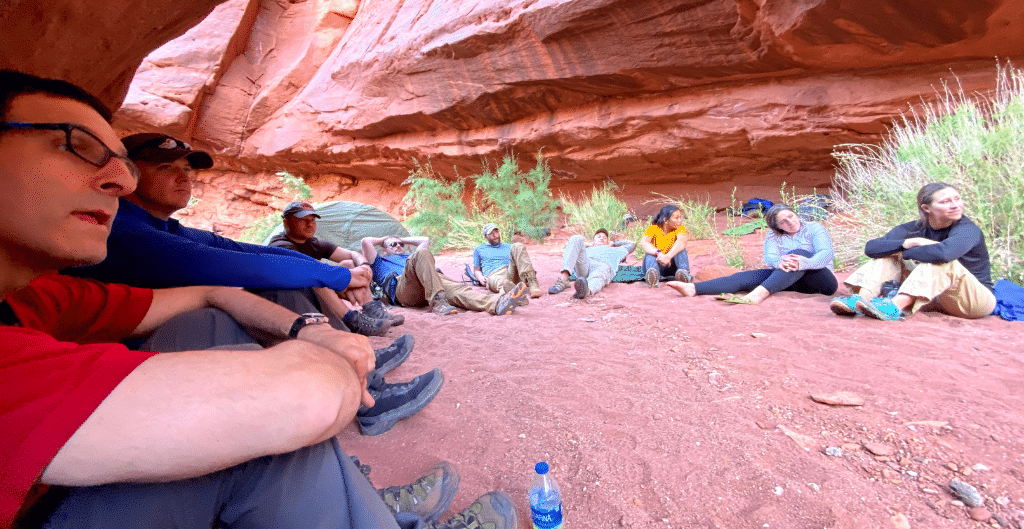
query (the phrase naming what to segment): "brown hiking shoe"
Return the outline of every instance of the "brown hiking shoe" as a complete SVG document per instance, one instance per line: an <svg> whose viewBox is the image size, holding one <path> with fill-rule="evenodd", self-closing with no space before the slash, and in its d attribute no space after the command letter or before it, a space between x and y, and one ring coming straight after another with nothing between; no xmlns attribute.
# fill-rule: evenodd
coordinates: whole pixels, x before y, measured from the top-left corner
<svg viewBox="0 0 1024 529"><path fill-rule="evenodd" d="M430 305L432 312L438 315L444 316L458 314L458 309L448 303L445 290L441 290L430 300Z"/></svg>
<svg viewBox="0 0 1024 529"><path fill-rule="evenodd" d="M518 518L512 499L504 492L492 491L483 495L467 508L445 522L426 526L429 529L516 529L518 525Z"/></svg>
<svg viewBox="0 0 1024 529"><path fill-rule="evenodd" d="M501 316L513 313L516 307L529 305L528 289L523 281L514 286L511 290L503 294L498 298L495 310L495 315Z"/></svg>
<svg viewBox="0 0 1024 529"><path fill-rule="evenodd" d="M530 296L532 298L537 298L541 297L542 293L537 277L535 272L530 272L522 275L522 278L526 283L529 288Z"/></svg>
<svg viewBox="0 0 1024 529"><path fill-rule="evenodd" d="M459 474L449 462L442 462L409 485L389 487L377 491L388 507L393 513L408 512L418 515L427 524L436 522L449 507L457 492L460 479Z"/></svg>

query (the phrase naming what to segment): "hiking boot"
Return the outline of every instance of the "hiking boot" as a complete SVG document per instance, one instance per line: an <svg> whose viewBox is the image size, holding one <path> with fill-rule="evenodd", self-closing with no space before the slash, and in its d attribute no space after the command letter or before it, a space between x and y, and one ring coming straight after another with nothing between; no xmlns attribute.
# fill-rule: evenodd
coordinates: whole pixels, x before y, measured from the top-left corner
<svg viewBox="0 0 1024 529"><path fill-rule="evenodd" d="M362 434L368 436L379 435L391 429L399 420L410 417L424 408L438 393L443 383L444 377L440 369L436 369L421 375L408 382L395 384L383 383L379 389L375 389L372 383L368 389L376 404L371 408L360 407L356 417Z"/></svg>
<svg viewBox="0 0 1024 529"><path fill-rule="evenodd" d="M390 327L385 321L371 317L363 312L353 311L349 311L342 320L345 325L354 333L366 336L384 336Z"/></svg>
<svg viewBox="0 0 1024 529"><path fill-rule="evenodd" d="M652 268L647 270L644 277L649 286L653 288L658 286L660 279L660 271L656 268Z"/></svg>
<svg viewBox="0 0 1024 529"><path fill-rule="evenodd" d="M520 282L514 286L511 290L503 294L498 298L495 309L495 315L501 316L502 315L512 314L517 306L523 306L528 305L529 301L528 294L528 290L524 282Z"/></svg>
<svg viewBox="0 0 1024 529"><path fill-rule="evenodd" d="M689 271L684 269L678 269L675 273L674 279L676 281L688 283L693 283L693 277Z"/></svg>
<svg viewBox="0 0 1024 529"><path fill-rule="evenodd" d="M847 316L856 316L859 312L856 305L862 299L860 295L855 294L847 297L837 297L833 298L829 305L830 310L836 315Z"/></svg>
<svg viewBox="0 0 1024 529"><path fill-rule="evenodd" d="M409 485L387 487L377 491L384 502L395 515L402 512L412 513L420 517L425 524L435 523L448 508L457 493L460 477L454 466L447 462L442 462Z"/></svg>
<svg viewBox="0 0 1024 529"><path fill-rule="evenodd" d="M379 300L375 300L363 305L362 312L373 318L384 320L389 326L395 326L402 325L405 321L404 316L394 314L388 311L383 307L383 303Z"/></svg>
<svg viewBox="0 0 1024 529"><path fill-rule="evenodd" d="M374 371L383 375L391 371L403 363L410 355L414 345L414 337L410 334L406 334L395 340L391 345L375 350L376 361Z"/></svg>
<svg viewBox="0 0 1024 529"><path fill-rule="evenodd" d="M442 316L458 314L458 309L448 303L445 290L441 290L434 296L430 302L430 306L433 313Z"/></svg>
<svg viewBox="0 0 1024 529"><path fill-rule="evenodd" d="M568 280L559 279L556 283L548 289L549 294L558 294L567 289L571 284Z"/></svg>
<svg viewBox="0 0 1024 529"><path fill-rule="evenodd" d="M897 321L903 316L901 312L889 298L876 298L868 302L862 298L855 303L855 308L866 316L885 321Z"/></svg>
<svg viewBox="0 0 1024 529"><path fill-rule="evenodd" d="M574 283L575 291L573 297L576 299L585 299L589 294L589 287L586 279L582 278L578 278Z"/></svg>
<svg viewBox="0 0 1024 529"><path fill-rule="evenodd" d="M516 529L518 525L517 514L512 500L507 494L497 491L492 491L483 495L467 508L445 522L426 526L425 529Z"/></svg>
<svg viewBox="0 0 1024 529"><path fill-rule="evenodd" d="M537 298L541 297L542 293L537 277L535 272L530 272L522 274L522 278L526 283L529 288L529 294L531 298Z"/></svg>

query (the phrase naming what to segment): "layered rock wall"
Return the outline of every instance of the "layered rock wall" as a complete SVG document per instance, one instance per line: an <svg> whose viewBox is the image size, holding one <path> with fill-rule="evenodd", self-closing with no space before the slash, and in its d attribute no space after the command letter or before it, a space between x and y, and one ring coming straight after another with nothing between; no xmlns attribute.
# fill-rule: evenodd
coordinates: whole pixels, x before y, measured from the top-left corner
<svg viewBox="0 0 1024 529"><path fill-rule="evenodd" d="M205 176L198 214L232 234L258 203L285 199L272 174L284 169L313 181L317 200L362 193L379 206L395 211L401 191L387 191L405 179L415 159L428 159L445 176L477 174L484 159L493 162L512 152L528 168L542 149L554 173L556 186L577 191L612 178L638 206L652 189L671 194L705 193L722 203L736 185L743 195L774 196L783 181L804 189L828 187L833 171L832 149L844 143L878 142L888 123L910 103L931 99L943 82L957 83L970 93L994 87L996 58L1015 59L1024 54L1024 3L1005 0L954 3L925 0L517 0L501 2L362 0L227 0L194 29L150 55L139 70L116 124L127 131L158 127L217 152L217 170ZM131 63L210 10L217 1L177 3L122 0L103 12L114 19L91 31L58 13L83 13L86 0L60 0L45 6L20 1L0 12L3 21L17 19L17 8L46 23L18 22L60 50L72 49L71 37L85 35L103 46L85 49L90 61L99 61L103 51L117 51L112 69L95 69L38 51L26 56L51 65L41 71L66 75L118 103ZM228 218L221 218L225 198L235 201ZM127 31L115 31L117 20L132 22ZM72 28L69 35L58 34L62 22Z"/></svg>

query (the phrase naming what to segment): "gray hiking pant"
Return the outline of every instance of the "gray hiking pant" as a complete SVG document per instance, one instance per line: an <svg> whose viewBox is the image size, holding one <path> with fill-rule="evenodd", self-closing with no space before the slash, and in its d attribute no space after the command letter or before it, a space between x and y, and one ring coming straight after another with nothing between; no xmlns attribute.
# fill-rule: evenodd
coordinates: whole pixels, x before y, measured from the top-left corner
<svg viewBox="0 0 1024 529"><path fill-rule="evenodd" d="M614 278L615 272L607 263L598 259L589 258L586 253L585 238L580 235L573 235L569 240L563 255L562 270L574 273L579 278L586 279L590 294L596 294Z"/></svg>
<svg viewBox="0 0 1024 529"><path fill-rule="evenodd" d="M289 453L258 458L217 472L191 479L155 484L122 483L88 487L51 488L51 493L66 495L41 527L48 529L146 528L151 529L210 529L214 527L245 529L271 528L278 529L328 528L333 529L419 529L423 524L415 515L400 513L397 520L371 485L340 447L335 438L327 441Z"/></svg>

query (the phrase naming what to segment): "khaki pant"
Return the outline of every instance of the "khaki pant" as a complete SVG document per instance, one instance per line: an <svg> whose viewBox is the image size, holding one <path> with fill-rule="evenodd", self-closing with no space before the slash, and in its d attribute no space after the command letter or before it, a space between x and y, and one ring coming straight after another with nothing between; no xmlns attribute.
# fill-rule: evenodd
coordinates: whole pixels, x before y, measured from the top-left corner
<svg viewBox="0 0 1024 529"><path fill-rule="evenodd" d="M498 293L503 293L509 291L518 283L526 281L526 276L530 274L536 275L529 256L525 247L522 243L512 243L510 250L510 265L500 267L487 276L487 288L493 292Z"/></svg>
<svg viewBox="0 0 1024 529"><path fill-rule="evenodd" d="M448 303L467 310L487 312L494 315L498 296L478 291L464 284L437 273L434 256L421 244L421 249L416 250L409 258L402 275L398 277L395 293L396 300L403 306L412 307L425 306L438 292L445 291Z"/></svg>
<svg viewBox="0 0 1024 529"><path fill-rule="evenodd" d="M991 314L997 303L994 294L977 280L959 261L939 264L919 263L902 259L900 253L884 258L872 259L857 269L844 283L849 288L868 300L878 297L882 283L892 280L902 281L898 293L908 295L916 299L910 308L913 314L919 310L936 311L963 318L980 318Z"/></svg>

